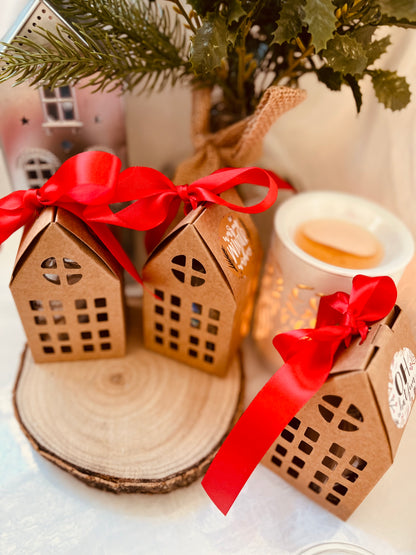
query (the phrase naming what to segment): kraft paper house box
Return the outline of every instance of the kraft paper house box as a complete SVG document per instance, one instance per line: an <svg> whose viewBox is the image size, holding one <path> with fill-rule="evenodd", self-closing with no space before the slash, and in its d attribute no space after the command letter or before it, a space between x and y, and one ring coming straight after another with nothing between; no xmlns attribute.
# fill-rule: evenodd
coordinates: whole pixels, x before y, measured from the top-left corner
<svg viewBox="0 0 416 555"><path fill-rule="evenodd" d="M114 357L125 355L125 331L122 275L119 267L111 255L78 218L63 209L48 208L43 210L31 227L25 229L18 252L10 284L10 288L20 316L34 360L40 362Z"/></svg>
<svg viewBox="0 0 416 555"><path fill-rule="evenodd" d="M317 394L302 408L283 431L264 457L263 464L282 477L310 498L342 519L346 520L364 499L393 462L403 432L412 407L416 389L416 347L406 315L397 305L388 317L373 325L365 342L360 345L358 338L337 359L327 381Z"/></svg>
<svg viewBox="0 0 416 555"><path fill-rule="evenodd" d="M249 216L219 205L201 206L191 212L161 242L150 255L143 268L144 285L159 298L154 298L149 292L145 293L143 306L144 342L146 347L199 369L217 375L224 375L243 337L248 334L261 261L262 251L257 231L254 224ZM229 191L222 196L235 204L241 204L241 200L235 191Z"/></svg>

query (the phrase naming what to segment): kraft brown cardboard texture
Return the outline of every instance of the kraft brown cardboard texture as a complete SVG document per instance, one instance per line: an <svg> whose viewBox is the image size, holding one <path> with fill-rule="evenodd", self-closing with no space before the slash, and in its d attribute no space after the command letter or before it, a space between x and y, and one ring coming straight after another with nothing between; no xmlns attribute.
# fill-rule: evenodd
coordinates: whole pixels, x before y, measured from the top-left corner
<svg viewBox="0 0 416 555"><path fill-rule="evenodd" d="M416 347L406 315L397 305L390 315L372 327L366 341L361 344L358 338L337 358L328 380L317 394L303 407L270 448L262 462L310 498L345 521L369 493L392 463L413 403L416 386Z"/></svg>
<svg viewBox="0 0 416 555"><path fill-rule="evenodd" d="M143 311L144 343L146 347L199 369L219 376L224 375L241 341L249 330L262 255L262 251L256 229L249 215L238 213L220 205L212 205L206 208L199 207L185 218L152 252L143 268L143 278L147 289L144 294ZM223 197L236 204L242 202L235 191L229 191ZM159 298L155 299L149 291L154 292Z"/></svg>
<svg viewBox="0 0 416 555"><path fill-rule="evenodd" d="M10 288L26 334L28 343L36 362L48 362L64 360L76 360L122 356L125 352L124 302L121 271L111 255L79 219L62 209L47 208L43 211L31 227L24 230L10 284Z"/></svg>

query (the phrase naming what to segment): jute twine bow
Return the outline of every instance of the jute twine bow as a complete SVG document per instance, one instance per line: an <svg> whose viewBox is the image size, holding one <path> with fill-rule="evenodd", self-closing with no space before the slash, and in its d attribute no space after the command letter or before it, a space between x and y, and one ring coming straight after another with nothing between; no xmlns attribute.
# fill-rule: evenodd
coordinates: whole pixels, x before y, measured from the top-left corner
<svg viewBox="0 0 416 555"><path fill-rule="evenodd" d="M283 114L303 101L306 97L306 91L285 87L272 86L267 89L255 111L252 115L215 133L210 133L211 88L194 89L193 95L192 116L192 138L195 149L195 153L178 166L174 179L174 183L188 183L207 175L222 167L242 167L247 165L261 157L263 139L274 122Z"/></svg>

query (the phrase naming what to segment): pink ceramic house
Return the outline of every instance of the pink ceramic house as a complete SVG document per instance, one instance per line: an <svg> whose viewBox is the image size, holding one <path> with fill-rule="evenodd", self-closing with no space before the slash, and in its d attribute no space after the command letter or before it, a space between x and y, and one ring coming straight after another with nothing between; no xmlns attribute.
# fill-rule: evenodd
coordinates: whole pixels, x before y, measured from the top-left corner
<svg viewBox="0 0 416 555"><path fill-rule="evenodd" d="M36 89L24 84L14 88L10 81L0 84L0 142L12 188L17 189L39 187L49 178L66 159L84 150L102 150L111 152L117 155L124 161L126 157L126 144L125 123L122 100L118 91L92 94L90 89L68 85L59 87L53 90L43 87ZM37 26L52 30L59 24L71 27L46 0L31 0L17 19L14 25L2 40L7 43L17 36L25 36L37 40L37 36L32 30Z"/></svg>

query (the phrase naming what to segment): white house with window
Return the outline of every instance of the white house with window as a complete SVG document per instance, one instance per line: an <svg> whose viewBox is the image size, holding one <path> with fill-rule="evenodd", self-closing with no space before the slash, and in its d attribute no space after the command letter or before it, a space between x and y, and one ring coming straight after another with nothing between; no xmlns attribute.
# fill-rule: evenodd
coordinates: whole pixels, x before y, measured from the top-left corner
<svg viewBox="0 0 416 555"><path fill-rule="evenodd" d="M12 188L21 189L41 186L58 168L66 159L84 150L104 150L118 155L125 163L126 155L126 138L124 113L122 99L118 91L107 93L92 93L91 89L69 84L52 89L46 87L32 88L28 85L13 87L11 82L0 84L0 145L2 149ZM58 24L70 26L45 0L31 0L3 39L6 43L18 36L31 36L34 40L33 28L38 25L51 30Z"/></svg>

